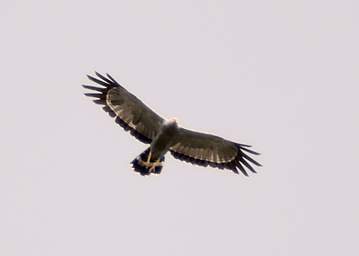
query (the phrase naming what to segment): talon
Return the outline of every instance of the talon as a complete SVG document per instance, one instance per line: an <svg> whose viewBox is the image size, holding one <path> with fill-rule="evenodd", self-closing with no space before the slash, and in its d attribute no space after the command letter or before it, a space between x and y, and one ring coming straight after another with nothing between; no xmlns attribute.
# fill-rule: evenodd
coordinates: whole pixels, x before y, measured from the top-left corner
<svg viewBox="0 0 359 256"><path fill-rule="evenodd" d="M156 167L161 166L162 166L162 164L159 159L155 162L153 164L152 162L150 169L149 167L149 172L153 172L154 171Z"/></svg>
<svg viewBox="0 0 359 256"><path fill-rule="evenodd" d="M140 157L139 160L143 166L145 166L148 170L150 172L154 172L156 167L161 166L162 166L162 164L160 160L161 159L159 159L152 163L150 160L152 155L150 150L147 160L148 161L143 161Z"/></svg>

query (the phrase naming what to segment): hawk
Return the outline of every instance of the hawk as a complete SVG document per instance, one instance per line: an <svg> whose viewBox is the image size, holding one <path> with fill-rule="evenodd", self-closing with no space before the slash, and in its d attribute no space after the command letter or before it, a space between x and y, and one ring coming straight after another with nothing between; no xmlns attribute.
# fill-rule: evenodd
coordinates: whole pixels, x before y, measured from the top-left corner
<svg viewBox="0 0 359 256"><path fill-rule="evenodd" d="M91 93L85 93L85 96L94 97L94 102L103 106L103 110L107 112L116 122L132 135L143 143L150 144L148 148L131 162L133 169L142 175L159 174L162 169L162 165L165 155L168 151L177 159L201 166L208 166L223 169L228 169L237 174L241 171L244 175L248 176L247 170L254 173L256 172L252 165L261 166L258 162L251 158L248 154L259 155L259 153L249 149L250 145L236 143L214 135L193 131L180 127L174 118L166 120L161 117L144 104L142 101L128 91L113 78L108 74L105 76L95 72L96 77L88 75L87 77L98 86L87 85L83 85L84 88L91 90Z"/></svg>

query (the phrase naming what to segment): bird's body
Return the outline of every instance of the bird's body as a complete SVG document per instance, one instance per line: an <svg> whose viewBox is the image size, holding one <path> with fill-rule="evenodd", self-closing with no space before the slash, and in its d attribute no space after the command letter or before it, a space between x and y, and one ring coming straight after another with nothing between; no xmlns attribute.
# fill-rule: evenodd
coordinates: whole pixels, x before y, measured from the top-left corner
<svg viewBox="0 0 359 256"><path fill-rule="evenodd" d="M134 170L142 175L161 172L165 154L169 151L175 158L198 165L215 167L221 169L229 169L236 173L240 171L247 176L247 173L243 166L247 167L250 171L255 172L254 168L249 163L259 166L261 165L243 152L245 151L252 154L259 155L256 152L248 149L250 146L233 142L214 135L192 131L181 127L177 124L176 119L165 120L149 108L141 101L137 97L130 93L109 75L106 77L96 72L97 78L90 76L88 78L104 88L85 85L83 87L100 93L87 93L84 95L97 98L94 102L98 104L104 105L103 109L112 117L114 117L116 122L142 142L151 145L147 149L131 162Z"/></svg>
<svg viewBox="0 0 359 256"><path fill-rule="evenodd" d="M163 122L156 137L152 141L150 147L141 154L135 159L131 163L135 171L141 173L139 174L145 175L151 173L160 173L162 169L162 162L164 161L164 157L174 143L176 136L178 132L178 126L176 120L172 119Z"/></svg>
<svg viewBox="0 0 359 256"><path fill-rule="evenodd" d="M163 122L163 123L158 134L152 142L150 147L151 149L151 154L154 159L158 159L162 157L167 153L171 146L173 146L175 141L176 136L178 133L178 125L175 119L170 119Z"/></svg>

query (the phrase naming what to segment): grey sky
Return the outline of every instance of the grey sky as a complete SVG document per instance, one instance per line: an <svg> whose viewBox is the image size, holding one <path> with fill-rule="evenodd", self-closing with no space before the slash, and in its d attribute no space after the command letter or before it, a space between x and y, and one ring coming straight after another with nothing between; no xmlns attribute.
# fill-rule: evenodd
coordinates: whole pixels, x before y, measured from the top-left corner
<svg viewBox="0 0 359 256"><path fill-rule="evenodd" d="M0 255L14 256L27 255L271 255L358 255L359 217L358 195L359 109L359 62L358 1L278 1L67 1L2 1L0 11L0 57L2 97L1 101L0 166ZM110 73L127 88L164 117L176 116L184 127L211 132L237 142L250 144L262 154L258 159L264 166L248 178L214 169L198 167L175 160L168 154L161 176L141 177L130 169L129 162L147 147L127 134L97 106L84 96L80 85L87 82L85 75L94 71Z"/></svg>

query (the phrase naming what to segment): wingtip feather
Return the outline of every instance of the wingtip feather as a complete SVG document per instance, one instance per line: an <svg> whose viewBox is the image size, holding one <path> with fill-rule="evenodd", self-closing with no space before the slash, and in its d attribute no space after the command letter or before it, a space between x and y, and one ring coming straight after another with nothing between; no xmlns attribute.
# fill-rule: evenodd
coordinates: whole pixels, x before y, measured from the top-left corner
<svg viewBox="0 0 359 256"><path fill-rule="evenodd" d="M247 155L243 153L242 152L242 157L246 159L252 163L259 167L263 166L262 165Z"/></svg>
<svg viewBox="0 0 359 256"><path fill-rule="evenodd" d="M252 150L246 149L248 148L241 147L241 149L254 155L260 155L260 153Z"/></svg>
<svg viewBox="0 0 359 256"><path fill-rule="evenodd" d="M96 76L98 77L109 84L112 84L113 82L101 74L95 71Z"/></svg>
<svg viewBox="0 0 359 256"><path fill-rule="evenodd" d="M104 93L106 92L106 88L101 88L93 86L87 85L82 85L83 88L99 92Z"/></svg>
<svg viewBox="0 0 359 256"><path fill-rule="evenodd" d="M235 163L237 164L236 165L244 175L248 177L248 173L247 172L244 168L239 161Z"/></svg>
<svg viewBox="0 0 359 256"><path fill-rule="evenodd" d="M111 84L108 83L92 76L91 75L87 75L87 78L92 81L96 83L105 87L111 87Z"/></svg>
<svg viewBox="0 0 359 256"><path fill-rule="evenodd" d="M111 82L117 83L117 82L110 74L106 73L106 76L111 80L113 81Z"/></svg>

